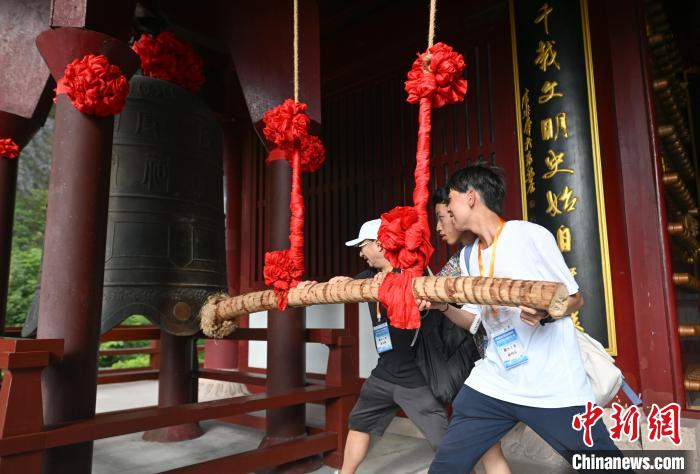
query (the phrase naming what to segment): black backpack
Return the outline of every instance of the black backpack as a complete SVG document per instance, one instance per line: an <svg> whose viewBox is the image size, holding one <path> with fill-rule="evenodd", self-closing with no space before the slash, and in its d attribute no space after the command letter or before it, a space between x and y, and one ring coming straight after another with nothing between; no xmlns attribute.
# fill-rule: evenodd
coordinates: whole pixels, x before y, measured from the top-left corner
<svg viewBox="0 0 700 474"><path fill-rule="evenodd" d="M483 328L479 330L476 335L456 325L448 318L436 310L429 310L422 320L416 343L416 361L432 392L439 401L445 404L451 403L463 385L475 363L481 358L477 345L477 340L481 341L483 334Z"/></svg>

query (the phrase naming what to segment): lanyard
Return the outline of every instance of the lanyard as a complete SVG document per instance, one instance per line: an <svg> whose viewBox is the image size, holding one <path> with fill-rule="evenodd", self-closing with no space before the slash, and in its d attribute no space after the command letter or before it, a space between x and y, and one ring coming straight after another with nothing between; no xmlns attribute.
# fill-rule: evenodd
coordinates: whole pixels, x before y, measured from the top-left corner
<svg viewBox="0 0 700 474"><path fill-rule="evenodd" d="M503 219L500 219L499 224L496 231L492 245L492 252L490 261L489 278L493 278L495 265L497 245L500 234L504 226L505 222ZM479 241L478 250L478 262L480 274L481 277L484 277L484 272L482 256L483 241ZM494 316L496 313L496 308L492 306L491 310Z"/></svg>
<svg viewBox="0 0 700 474"><path fill-rule="evenodd" d="M380 303L378 302L376 302L376 314L377 322L379 323L381 320L381 314Z"/></svg>
<svg viewBox="0 0 700 474"><path fill-rule="evenodd" d="M500 219L498 227L496 231L492 245L492 253L491 257L490 264L489 278L493 278L496 256L497 245L499 237L505 223L504 219ZM478 263L481 277L484 277L484 272L482 256L482 251L484 243L480 240L478 248Z"/></svg>

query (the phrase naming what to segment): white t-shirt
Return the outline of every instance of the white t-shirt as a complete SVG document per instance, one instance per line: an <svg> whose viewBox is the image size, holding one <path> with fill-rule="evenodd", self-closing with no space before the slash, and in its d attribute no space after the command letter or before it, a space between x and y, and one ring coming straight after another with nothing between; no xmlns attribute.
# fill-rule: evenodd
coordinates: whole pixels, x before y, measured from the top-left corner
<svg viewBox="0 0 700 474"><path fill-rule="evenodd" d="M501 322L508 321L516 331L528 358L526 363L510 369L505 369L496 350L493 338L495 319L489 306L466 304L463 309L480 315L488 336L488 343L484 359L478 361L465 382L468 386L488 396L516 404L535 407L554 408L585 405L587 401L595 401L594 395L584 370L574 326L569 316L545 325L528 326L520 318L520 309L510 307L496 307L497 316ZM504 225L497 243L494 277L527 280L554 281L565 283L570 295L577 293L579 289L557 246L553 235L544 227L526 221L509 221ZM470 275L479 275L478 254L478 238L469 257ZM488 276L493 249L493 245L481 251L485 276Z"/></svg>

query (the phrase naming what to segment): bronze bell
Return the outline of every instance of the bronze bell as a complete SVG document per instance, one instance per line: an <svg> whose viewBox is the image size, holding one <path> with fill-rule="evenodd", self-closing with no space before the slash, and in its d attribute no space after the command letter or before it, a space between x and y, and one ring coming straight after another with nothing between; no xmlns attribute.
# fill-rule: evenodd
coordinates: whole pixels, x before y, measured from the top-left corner
<svg viewBox="0 0 700 474"><path fill-rule="evenodd" d="M115 119L105 263L101 332L105 333L131 315L140 314L174 335L190 335L199 331L197 313L209 293L225 290L226 282L224 235L222 135L219 125L209 108L200 97L172 83L139 75L130 80L130 93L123 111ZM23 332L30 333L36 328L36 305L32 305Z"/></svg>
<svg viewBox="0 0 700 474"><path fill-rule="evenodd" d="M102 332L107 331L132 314L142 314L169 332L178 335L191 335L198 331L197 314L208 293L224 290L226 285L224 235L222 133L218 123L210 110L200 97L172 83L137 75L130 82L130 92L126 106L115 122L102 315Z"/></svg>

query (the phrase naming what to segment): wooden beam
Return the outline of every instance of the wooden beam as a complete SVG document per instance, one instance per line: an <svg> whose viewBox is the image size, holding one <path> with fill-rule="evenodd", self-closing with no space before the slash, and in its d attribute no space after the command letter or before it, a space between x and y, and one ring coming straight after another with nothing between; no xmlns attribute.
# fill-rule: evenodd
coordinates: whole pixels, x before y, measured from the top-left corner
<svg viewBox="0 0 700 474"><path fill-rule="evenodd" d="M93 418L77 422L47 431L7 437L0 439L0 457L14 454L40 450L86 442L150 429L225 417L263 410L333 399L351 394L356 387L308 386L291 390L282 394L270 395L263 393L243 397L159 408L153 406L98 414Z"/></svg>

